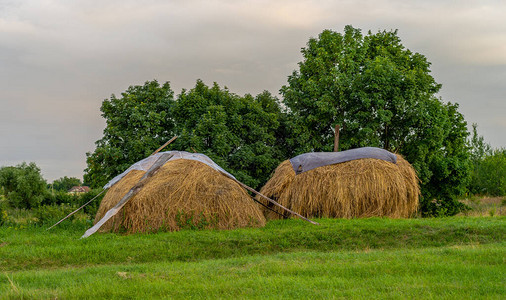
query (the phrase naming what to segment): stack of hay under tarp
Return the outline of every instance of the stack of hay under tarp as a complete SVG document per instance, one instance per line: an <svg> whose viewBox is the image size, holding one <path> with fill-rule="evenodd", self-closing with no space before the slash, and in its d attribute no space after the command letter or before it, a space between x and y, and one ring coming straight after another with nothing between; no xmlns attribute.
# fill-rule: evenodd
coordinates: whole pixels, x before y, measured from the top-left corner
<svg viewBox="0 0 506 300"><path fill-rule="evenodd" d="M175 155L163 165L154 176L147 179L146 183L138 193L114 216L101 227L100 231L150 232L160 230L178 230L182 228L205 228L228 229L243 227L257 227L265 225L265 218L258 206L244 189L231 178L235 178L222 169L206 156L202 154L197 154L180 151L168 151L156 154L138 162L109 182L105 187L110 189L103 198L95 219L95 224L131 189L163 153L170 153Z"/></svg>
<svg viewBox="0 0 506 300"><path fill-rule="evenodd" d="M306 153L285 161L278 166L271 178L259 192L271 198L280 204L306 217L326 217L343 218L385 216L395 218L403 218L412 216L416 212L418 205L419 192L418 178L412 166L400 156L379 148L367 147L338 152L322 153ZM269 220L282 217L269 210L264 210L266 216ZM270 207L282 214L276 207Z"/></svg>

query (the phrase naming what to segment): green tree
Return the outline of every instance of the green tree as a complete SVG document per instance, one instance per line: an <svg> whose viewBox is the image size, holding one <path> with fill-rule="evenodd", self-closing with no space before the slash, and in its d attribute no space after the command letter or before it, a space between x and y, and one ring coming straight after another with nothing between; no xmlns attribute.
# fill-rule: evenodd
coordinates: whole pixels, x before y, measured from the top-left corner
<svg viewBox="0 0 506 300"><path fill-rule="evenodd" d="M6 198L10 206L16 208L30 209L39 206L47 193L46 182L43 178L40 172L40 168L36 166L36 164L32 162L28 164L24 162L16 166L9 166L0 168L0 185L2 188L3 194Z"/></svg>
<svg viewBox="0 0 506 300"><path fill-rule="evenodd" d="M222 89L216 83L211 87L206 86L200 79L192 90L183 90L179 96L174 107L174 117L180 137L174 143L174 148L191 152L195 151L206 154L222 167L247 184L257 188L268 179L269 175L283 157L282 150L277 144L276 133L279 127L282 114L277 99L267 92L262 93L255 97L248 94L242 97L229 92L226 88Z"/></svg>
<svg viewBox="0 0 506 300"><path fill-rule="evenodd" d="M77 178L64 176L60 178L53 181L52 185L50 185L53 190L58 191L64 191L66 192L75 186L81 186L82 184L81 180Z"/></svg>
<svg viewBox="0 0 506 300"><path fill-rule="evenodd" d="M472 178L470 182L469 189L471 193L476 194L496 196L501 196L506 195L506 149L493 149L489 144L485 142L483 137L477 134L477 125L473 123L473 131L471 139L470 139L471 155L473 165Z"/></svg>
<svg viewBox="0 0 506 300"><path fill-rule="evenodd" d="M293 131L287 142L299 153L314 151L333 151L334 124L341 124L340 146L342 150L365 146L375 146L403 154L416 168L422 183L422 214L455 214L460 207L454 198L465 190L470 171L469 154L466 144L467 135L466 122L458 111L458 105L444 102L435 96L441 87L430 74L430 64L424 56L406 49L395 31L381 31L374 34L370 32L364 36L359 29L347 25L343 34L328 30L323 31L318 38L310 38L306 48L302 48L303 61L299 63L299 70L294 71L288 78L288 85L282 87L283 103L288 107L293 123Z"/></svg>
<svg viewBox="0 0 506 300"><path fill-rule="evenodd" d="M155 80L147 82L141 86L131 86L118 98L114 95L103 101L101 108L102 115L106 121L106 126L103 137L96 142L96 150L92 153L87 153L87 166L85 170L84 181L94 187L100 187L125 170L133 163L148 156L155 150L174 135L174 123L171 112L174 100L174 94L168 82L161 85Z"/></svg>
<svg viewBox="0 0 506 300"><path fill-rule="evenodd" d="M493 150L490 154L486 155L480 163L476 167L473 172L473 183L472 187L480 194L487 194L493 196L502 196L506 195L506 149L502 148Z"/></svg>
<svg viewBox="0 0 506 300"><path fill-rule="evenodd" d="M283 130L279 124L286 119L281 110L277 99L266 91L255 97L248 94L242 97L221 88L216 83L210 88L199 80L193 89L182 91L175 101L168 82L161 87L156 81L148 82L143 86L130 87L119 100L114 95L108 100L104 100L101 108L102 116L107 120L103 138L96 142L97 147L94 153L87 153L87 167L84 178L86 182L95 187L102 186L113 177L126 169L133 163L150 155L150 153L174 135L180 136L167 149L194 151L206 154L222 167L247 184L257 188L265 181L281 159L286 157L282 139Z"/></svg>
<svg viewBox="0 0 506 300"><path fill-rule="evenodd" d="M469 142L470 146L471 159L474 164L484 159L485 156L493 153L492 147L487 143L485 142L483 137L478 134L477 128L477 124L473 122L472 127L473 127L472 134L471 138Z"/></svg>

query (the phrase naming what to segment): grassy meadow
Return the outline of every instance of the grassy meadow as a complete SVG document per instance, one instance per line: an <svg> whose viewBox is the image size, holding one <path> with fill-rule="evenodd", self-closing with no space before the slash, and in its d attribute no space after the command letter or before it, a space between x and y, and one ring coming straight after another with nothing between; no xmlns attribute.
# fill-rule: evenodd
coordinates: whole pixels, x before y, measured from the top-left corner
<svg viewBox="0 0 506 300"><path fill-rule="evenodd" d="M79 238L89 226L86 222L64 224L49 231L42 227L0 227L0 299L38 298L311 298L445 298L450 299L473 298L502 299L506 293L504 281L506 270L506 220L503 216L473 217L460 216L444 218L397 220L379 218L346 220L338 219L319 219L320 227L298 220L270 221L266 227L224 231L210 230L199 231L193 230L128 235L112 234L97 234L85 239Z"/></svg>

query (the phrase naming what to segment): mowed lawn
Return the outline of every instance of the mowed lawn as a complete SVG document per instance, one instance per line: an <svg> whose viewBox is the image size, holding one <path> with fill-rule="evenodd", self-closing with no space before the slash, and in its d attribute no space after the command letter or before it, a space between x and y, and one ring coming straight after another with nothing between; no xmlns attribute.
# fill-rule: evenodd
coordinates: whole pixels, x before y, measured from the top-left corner
<svg viewBox="0 0 506 300"><path fill-rule="evenodd" d="M43 228L32 227L23 229L0 227L0 294L2 298L236 298L361 298L505 299L506 294L506 217L454 217L450 218L398 220L376 218L344 220L320 219L320 227L298 220L270 221L265 228L244 229L225 231L184 231L129 235L109 234L97 234L86 239L78 239L87 227L83 224L66 225L48 232Z"/></svg>

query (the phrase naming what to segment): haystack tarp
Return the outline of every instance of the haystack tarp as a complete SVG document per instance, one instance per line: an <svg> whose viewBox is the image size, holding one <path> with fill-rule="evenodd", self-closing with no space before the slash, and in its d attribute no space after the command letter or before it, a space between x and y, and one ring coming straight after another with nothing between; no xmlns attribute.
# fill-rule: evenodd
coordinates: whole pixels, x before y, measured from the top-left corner
<svg viewBox="0 0 506 300"><path fill-rule="evenodd" d="M389 151L380 148L372 147L364 147L338 152L315 152L302 154L290 159L293 168L296 174L299 174L319 167L341 163L359 159L364 159L368 158L379 159L396 164L397 162L397 156Z"/></svg>
<svg viewBox="0 0 506 300"><path fill-rule="evenodd" d="M164 152L160 152L135 163L125 171L108 182L104 187L104 190L112 186L119 181L131 171L134 170L144 171L148 171L161 155L165 153L173 154L172 158L167 161L172 161L176 160L181 159L193 160L201 162L222 173L235 180L235 177L223 169L213 161L207 156L203 154L197 153L191 153L184 151L166 151Z"/></svg>

